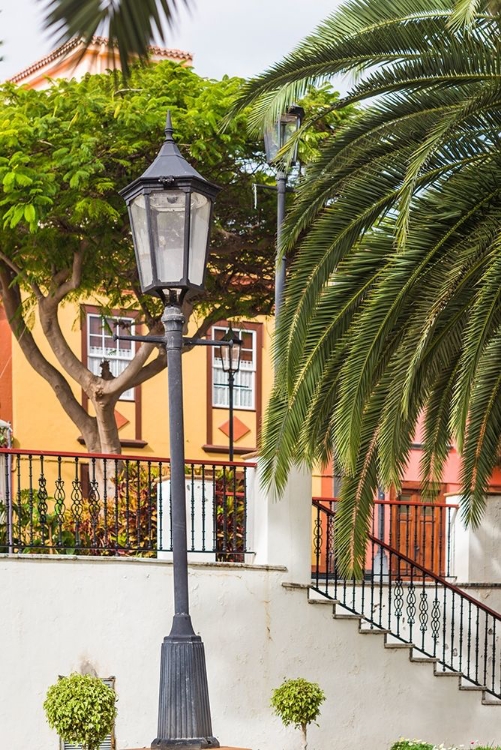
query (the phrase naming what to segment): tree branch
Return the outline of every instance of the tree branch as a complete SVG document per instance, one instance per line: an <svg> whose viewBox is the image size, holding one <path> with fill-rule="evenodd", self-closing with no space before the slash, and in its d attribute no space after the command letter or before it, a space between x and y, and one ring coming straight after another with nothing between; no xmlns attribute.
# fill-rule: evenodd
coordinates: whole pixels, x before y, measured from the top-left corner
<svg viewBox="0 0 501 750"><path fill-rule="evenodd" d="M82 243L81 247L74 254L71 275L68 280L69 269L65 269L54 276L53 280L55 288L51 298L56 307L64 299L68 293L75 290L80 286L82 273L83 262L85 251L85 244Z"/></svg>
<svg viewBox="0 0 501 750"><path fill-rule="evenodd" d="M24 355L33 368L49 383L65 412L82 433L88 435L95 431L97 436L96 420L88 415L76 399L71 388L62 374L52 365L43 356L26 324L21 312L22 299L18 285L12 283L14 279L14 275L0 267L0 294L12 332L16 339Z"/></svg>
<svg viewBox="0 0 501 750"><path fill-rule="evenodd" d="M34 282L26 278L25 274L22 269L17 266L12 260L1 251L0 252L0 260L2 260L8 268L9 268L14 272L16 276L24 277L31 288L38 300L43 297L41 290L38 285Z"/></svg>

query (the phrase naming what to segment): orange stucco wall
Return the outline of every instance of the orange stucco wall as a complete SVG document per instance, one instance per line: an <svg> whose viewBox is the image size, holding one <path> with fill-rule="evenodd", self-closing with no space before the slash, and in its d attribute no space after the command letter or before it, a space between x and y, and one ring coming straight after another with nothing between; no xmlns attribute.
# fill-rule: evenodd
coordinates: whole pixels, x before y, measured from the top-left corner
<svg viewBox="0 0 501 750"><path fill-rule="evenodd" d="M9 325L5 313L4 309L0 303L0 419L5 421L12 422L13 397L12 386L12 339Z"/></svg>
<svg viewBox="0 0 501 750"><path fill-rule="evenodd" d="M6 417L0 410L0 418L8 419L12 416L16 445L23 448L75 452L85 450L78 441L79 432L59 403L50 386L28 362L16 342L12 340L9 330L6 326L2 339L7 347L12 346L12 378L15 385L13 405ZM228 459L226 454L205 452L202 447L207 441L207 400L209 396L207 385L207 347L195 347L183 355L183 393L185 424L186 456L192 459ZM164 370L141 386L141 436L148 443L143 449L127 448L126 453L148 456L169 456L167 386L167 374ZM63 334L78 358L82 358L82 322L79 306L68 304L61 308L59 318ZM262 377L262 402L267 402L273 379L269 349L273 323L261 318L263 330ZM118 435L123 439L134 439L136 435L135 403L120 400L115 408L126 420ZM235 416L250 427L250 432L235 442L235 449L241 445L254 447L256 443L255 413L235 410ZM36 319L31 330L39 347L46 358L57 368L61 368L50 349ZM222 423L229 417L225 409L217 409L216 424ZM216 431L213 442L227 446L227 436ZM69 381L77 399L82 402L82 391L76 383ZM0 317L0 332L4 331Z"/></svg>

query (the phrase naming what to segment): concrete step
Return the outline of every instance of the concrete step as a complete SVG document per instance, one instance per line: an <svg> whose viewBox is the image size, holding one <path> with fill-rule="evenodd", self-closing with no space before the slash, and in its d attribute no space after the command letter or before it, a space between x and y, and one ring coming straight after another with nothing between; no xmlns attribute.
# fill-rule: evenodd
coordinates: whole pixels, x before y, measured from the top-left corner
<svg viewBox="0 0 501 750"><path fill-rule="evenodd" d="M415 656L411 654L409 658L411 662L418 663L428 663L435 664L439 662L438 658L434 657L428 657L425 655L419 656Z"/></svg>
<svg viewBox="0 0 501 750"><path fill-rule="evenodd" d="M367 627L360 627L359 630L360 634L367 635L386 635L390 633L390 631L386 629L375 627L371 628Z"/></svg>
<svg viewBox="0 0 501 750"><path fill-rule="evenodd" d="M386 638L384 645L385 648L390 649L410 649L414 648L413 644L410 644L399 641L390 641Z"/></svg>
<svg viewBox="0 0 501 750"><path fill-rule="evenodd" d="M482 702L481 700L482 705L489 706L501 706L501 700L496 700L493 695L488 697L490 698L482 698Z"/></svg>

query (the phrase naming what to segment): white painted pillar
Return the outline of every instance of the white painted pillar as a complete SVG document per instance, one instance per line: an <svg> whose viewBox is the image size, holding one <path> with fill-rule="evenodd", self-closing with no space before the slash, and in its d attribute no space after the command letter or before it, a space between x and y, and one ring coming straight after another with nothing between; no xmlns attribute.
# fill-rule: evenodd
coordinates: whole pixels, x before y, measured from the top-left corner
<svg viewBox="0 0 501 750"><path fill-rule="evenodd" d="M311 507L312 490L311 472L296 467L292 469L285 489L280 497L274 496L273 492L262 487L259 461L257 468L248 470L248 546L254 553L253 563L263 565L275 565L288 567L290 582L311 583L312 512Z"/></svg>
<svg viewBox="0 0 501 750"><path fill-rule="evenodd" d="M451 548L451 573L456 579L458 583L494 583L501 582L501 495L489 494L486 498L486 506L480 525L476 528L466 526L462 520L460 509L456 512L453 527L453 534ZM461 496L449 496L446 501L451 504L460 504Z"/></svg>

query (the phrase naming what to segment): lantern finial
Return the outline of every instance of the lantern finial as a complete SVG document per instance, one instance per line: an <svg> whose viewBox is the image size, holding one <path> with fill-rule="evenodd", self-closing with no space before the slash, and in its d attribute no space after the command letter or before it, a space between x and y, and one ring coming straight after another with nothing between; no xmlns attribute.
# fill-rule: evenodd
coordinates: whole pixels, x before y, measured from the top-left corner
<svg viewBox="0 0 501 750"><path fill-rule="evenodd" d="M165 140L170 142L174 142L173 135L173 130L170 110L168 110L167 114L165 130Z"/></svg>

